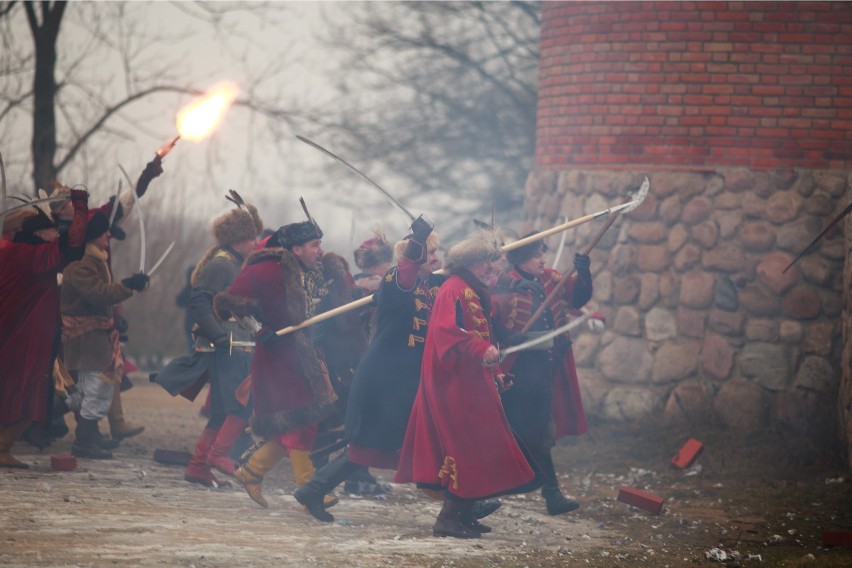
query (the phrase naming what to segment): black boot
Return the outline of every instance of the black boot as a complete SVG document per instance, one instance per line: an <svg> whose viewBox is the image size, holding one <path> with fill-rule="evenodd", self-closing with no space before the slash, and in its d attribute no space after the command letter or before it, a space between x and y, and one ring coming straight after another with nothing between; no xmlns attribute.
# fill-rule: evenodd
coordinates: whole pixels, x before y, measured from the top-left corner
<svg viewBox="0 0 852 568"><path fill-rule="evenodd" d="M475 529L466 522L473 517L470 512L472 505L472 501L468 500L458 501L445 498L443 506L433 527L433 536L440 537L449 537L465 539L471 539L480 538L481 532Z"/></svg>
<svg viewBox="0 0 852 568"><path fill-rule="evenodd" d="M555 467L549 450L541 453L539 459L545 478L545 482L541 489L541 493L546 502L547 511L549 515L553 516L569 512L575 510L579 507L579 503L565 498L559 487Z"/></svg>
<svg viewBox="0 0 852 568"><path fill-rule="evenodd" d="M474 502L472 512L474 519L482 519L488 516L500 508L502 504L499 499L486 499L482 500L477 500Z"/></svg>
<svg viewBox="0 0 852 568"><path fill-rule="evenodd" d="M355 472L364 467L348 460L348 455L344 452L317 471L309 482L301 486L294 494L297 501L304 506L313 517L323 522L334 522L334 516L327 512L324 506L323 498L329 492Z"/></svg>
<svg viewBox="0 0 852 568"><path fill-rule="evenodd" d="M493 532L492 531L491 527L480 523L475 514L475 510L476 504L480 502L470 500L464 502L465 505L462 512L462 517L465 524L470 528L482 534Z"/></svg>
<svg viewBox="0 0 852 568"><path fill-rule="evenodd" d="M97 420L89 420L79 416L77 419L77 425L75 435L75 440L72 446L72 455L79 458L100 459L110 459L113 457L110 451L100 448L97 444L97 440L99 435Z"/></svg>

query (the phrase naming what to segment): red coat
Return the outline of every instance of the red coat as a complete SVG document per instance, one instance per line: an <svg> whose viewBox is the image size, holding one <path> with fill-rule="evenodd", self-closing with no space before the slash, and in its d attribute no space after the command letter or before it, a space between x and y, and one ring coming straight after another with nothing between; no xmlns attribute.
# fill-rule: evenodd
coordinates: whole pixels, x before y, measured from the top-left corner
<svg viewBox="0 0 852 568"><path fill-rule="evenodd" d="M254 405L254 414L251 420L252 430L256 435L267 438L288 434L283 442L290 448L311 449L318 421L330 414L335 397L326 369L310 339L310 329L272 338L269 342L257 341L252 363L252 398ZM298 261L288 250L274 248L258 251L248 258L244 267L226 292L216 296L214 304L219 317L254 315L263 325L258 336L301 322L308 317L310 301L303 285L303 272Z"/></svg>
<svg viewBox="0 0 852 568"><path fill-rule="evenodd" d="M458 497L472 499L508 492L531 481L534 475L510 431L491 370L482 364L482 357L491 344L491 332L478 295L466 281L454 274L441 286L434 304L425 343L420 385L409 422L395 481L440 485ZM461 328L457 322L457 304L461 312Z"/></svg>
<svg viewBox="0 0 852 568"><path fill-rule="evenodd" d="M557 339L555 349L563 353L559 362L554 359L551 413L555 428L555 439L570 435L581 435L587 431L587 422L583 406L573 354L570 344L570 332L566 332L563 337ZM532 314L530 292L494 296L494 301L497 324L507 329L519 332L529 320ZM574 291L575 278L572 277L564 286L551 306L555 329L568 323ZM562 276L559 272L551 269L545 269L545 273L538 280L544 285L546 297L555 288ZM509 372L518 355L514 354L509 356L501 365ZM522 278L516 271L510 273L515 280Z"/></svg>

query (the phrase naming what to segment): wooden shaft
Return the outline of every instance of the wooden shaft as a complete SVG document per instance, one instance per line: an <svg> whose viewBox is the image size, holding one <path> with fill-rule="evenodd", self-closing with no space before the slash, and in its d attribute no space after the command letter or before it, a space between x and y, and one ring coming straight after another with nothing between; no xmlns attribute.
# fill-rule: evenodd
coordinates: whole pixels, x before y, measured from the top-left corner
<svg viewBox="0 0 852 568"><path fill-rule="evenodd" d="M369 305L373 300L374 296L370 295L312 317L307 319L296 325L289 326L275 332L277 336L282 336L320 322L363 306Z"/></svg>

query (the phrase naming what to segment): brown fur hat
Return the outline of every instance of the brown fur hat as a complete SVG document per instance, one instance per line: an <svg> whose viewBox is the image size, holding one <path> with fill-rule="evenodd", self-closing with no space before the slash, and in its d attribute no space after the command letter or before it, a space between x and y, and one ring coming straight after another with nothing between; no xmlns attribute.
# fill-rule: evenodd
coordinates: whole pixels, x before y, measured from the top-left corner
<svg viewBox="0 0 852 568"><path fill-rule="evenodd" d="M393 261L393 250L383 238L376 236L362 243L354 252L354 260L357 267L364 271L372 267Z"/></svg>
<svg viewBox="0 0 852 568"><path fill-rule="evenodd" d="M444 260L444 267L449 273L454 273L461 269L478 263L496 260L500 257L500 251L494 242L493 236L490 231L481 231L452 246L448 251Z"/></svg>
<svg viewBox="0 0 852 568"><path fill-rule="evenodd" d="M243 241L256 239L263 232L263 223L255 206L248 204L244 204L245 209L237 208L231 210L214 220L211 227L213 235L219 245L224 246Z"/></svg>

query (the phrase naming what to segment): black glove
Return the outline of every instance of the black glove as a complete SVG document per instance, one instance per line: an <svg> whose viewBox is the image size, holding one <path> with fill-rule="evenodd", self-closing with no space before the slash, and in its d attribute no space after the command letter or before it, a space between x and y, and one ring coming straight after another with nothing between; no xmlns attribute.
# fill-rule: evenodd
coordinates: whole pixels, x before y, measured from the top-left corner
<svg viewBox="0 0 852 568"><path fill-rule="evenodd" d="M573 264L576 269L578 274L590 274L590 257L587 255L579 253L575 253Z"/></svg>
<svg viewBox="0 0 852 568"><path fill-rule="evenodd" d="M121 283L128 288L140 292L145 290L149 283L149 276L140 272L121 280Z"/></svg>
<svg viewBox="0 0 852 568"><path fill-rule="evenodd" d="M129 327L129 323L123 316L115 315L113 319L114 319L114 324L115 328L119 333L123 335L127 333Z"/></svg>
<svg viewBox="0 0 852 568"><path fill-rule="evenodd" d="M89 195L87 191L82 189L71 189L70 194L70 198L72 202L74 210L78 210L82 208L85 209L87 208L88 200Z"/></svg>
<svg viewBox="0 0 852 568"><path fill-rule="evenodd" d="M136 192L137 197L141 198L147 190L148 186L153 179L163 173L160 156L156 156L152 161L148 163L137 181Z"/></svg>
<svg viewBox="0 0 852 568"><path fill-rule="evenodd" d="M421 215L412 222L411 228L412 237L421 244L425 244L427 239L434 229L434 225L425 219Z"/></svg>

